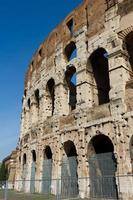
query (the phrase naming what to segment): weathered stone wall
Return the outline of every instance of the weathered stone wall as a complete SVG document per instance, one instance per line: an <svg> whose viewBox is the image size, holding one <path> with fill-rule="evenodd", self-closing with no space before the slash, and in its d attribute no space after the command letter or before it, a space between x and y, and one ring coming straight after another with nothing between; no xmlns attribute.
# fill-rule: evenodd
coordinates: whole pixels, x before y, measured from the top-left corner
<svg viewBox="0 0 133 200"><path fill-rule="evenodd" d="M66 18L58 27L53 30L45 41L40 46L29 66L25 81L25 92L23 98L23 102L19 148L17 164L17 179L23 179L23 155L26 154L27 158L27 174L26 179L30 179L32 158L32 150L36 151L36 179L42 179L42 164L44 157L44 151L47 146L51 147L52 155L52 178L61 178L61 162L63 157L67 157L64 147L64 143L68 141L72 141L76 148L78 164L78 177L90 177L88 161L89 157L95 153L94 149L88 146L95 136L107 136L113 144L113 152L117 160L117 165L116 176L132 174L132 160L131 155L132 147L131 143L133 123L133 97L132 93L133 89L133 69L129 62L127 51L123 47L126 36L133 31L133 14L132 1L128 0L120 0L115 4L109 8L106 1L96 0L86 0L70 14ZM95 74L89 57L99 48L107 52L110 89L109 92L109 101L99 105L98 87ZM68 67L75 66L77 81L76 86L77 98L76 109L71 110L69 103L69 89L65 81L65 73ZM76 43L77 55L74 59L67 61L65 53L65 47L72 42ZM118 194L127 200L133 197L133 190L128 195L128 186L124 191L124 182L121 177ZM50 94L48 90L47 83L52 77L55 83L54 90L54 109L52 114L52 102ZM70 31L67 24L73 18L73 32ZM35 97L35 91L39 89L39 107ZM83 185L79 180L79 193L84 190ZM41 192L40 185L36 184L36 192ZM28 181L26 189L27 193L30 189L30 184ZM16 184L16 188L21 190L22 186ZM107 78L100 75L102 80ZM30 98L30 105L27 103ZM126 181L130 184L130 179Z"/></svg>

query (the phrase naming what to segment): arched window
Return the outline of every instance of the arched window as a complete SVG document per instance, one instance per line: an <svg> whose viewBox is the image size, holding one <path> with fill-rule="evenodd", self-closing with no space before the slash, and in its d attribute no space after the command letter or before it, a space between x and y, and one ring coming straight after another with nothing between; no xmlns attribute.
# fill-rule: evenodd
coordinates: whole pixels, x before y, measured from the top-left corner
<svg viewBox="0 0 133 200"><path fill-rule="evenodd" d="M38 89L36 90L35 91L35 98L37 105L38 109L40 105L40 103L39 90L40 89Z"/></svg>
<svg viewBox="0 0 133 200"><path fill-rule="evenodd" d="M67 61L71 61L73 59L77 57L77 50L76 46L74 42L72 42L68 44L65 49L65 55L67 59Z"/></svg>
<svg viewBox="0 0 133 200"><path fill-rule="evenodd" d="M133 70L133 31L131 32L126 36L125 41L127 52L128 52L129 60L131 67L132 72Z"/></svg>
<svg viewBox="0 0 133 200"><path fill-rule="evenodd" d="M23 164L24 166L27 162L27 158L25 153L24 152L23 159Z"/></svg>
<svg viewBox="0 0 133 200"><path fill-rule="evenodd" d="M90 61L92 68L93 74L95 79L96 85L98 92L98 97L99 105L102 104L109 102L109 92L110 88L109 73L108 55L108 54L106 50L102 48L99 48L93 52L90 57Z"/></svg>
<svg viewBox="0 0 133 200"><path fill-rule="evenodd" d="M76 89L76 83L77 85L76 80L76 68L73 66L69 65L68 67L67 65L67 69L65 73L65 80L67 84L67 86L69 90L69 103L71 110L74 110L76 107L77 98Z"/></svg>
<svg viewBox="0 0 133 200"><path fill-rule="evenodd" d="M72 35L73 35L74 27L74 22L72 18L71 21L70 19L67 23L67 26L71 34Z"/></svg>
<svg viewBox="0 0 133 200"><path fill-rule="evenodd" d="M36 162L36 154L35 150L32 150L32 161L35 162Z"/></svg>
<svg viewBox="0 0 133 200"><path fill-rule="evenodd" d="M50 103L49 101L52 113L52 116L54 114L54 110L55 104L54 106L55 102L55 82L53 78L51 78L47 83L47 88L49 92L49 97Z"/></svg>
<svg viewBox="0 0 133 200"><path fill-rule="evenodd" d="M64 143L64 149L67 156L68 157L78 156L77 155L76 148L74 144L71 140L68 140L68 141Z"/></svg>
<svg viewBox="0 0 133 200"><path fill-rule="evenodd" d="M27 102L28 107L30 110L31 106L31 102L30 97Z"/></svg>
<svg viewBox="0 0 133 200"><path fill-rule="evenodd" d="M52 159L52 152L50 146L46 146L44 153L44 159Z"/></svg>

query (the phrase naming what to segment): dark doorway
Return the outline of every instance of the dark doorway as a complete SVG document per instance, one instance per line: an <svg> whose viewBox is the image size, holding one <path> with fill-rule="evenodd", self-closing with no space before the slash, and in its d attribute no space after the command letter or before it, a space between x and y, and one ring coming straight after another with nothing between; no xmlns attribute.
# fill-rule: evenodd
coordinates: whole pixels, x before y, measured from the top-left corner
<svg viewBox="0 0 133 200"><path fill-rule="evenodd" d="M78 168L77 156L76 149L74 143L72 141L68 141L64 143L64 149L66 154L66 158L65 156L62 161L61 176L61 192L62 198L68 197L67 198L73 197L77 197L77 196L79 192L78 187L78 183L77 166Z"/></svg>
<svg viewBox="0 0 133 200"><path fill-rule="evenodd" d="M92 138L92 139L88 147L89 166L90 182L90 194L92 198L101 198L114 199L118 199L118 195L116 182L115 173L117 169L117 163L113 151L114 153L114 148L112 142L107 136L103 135L99 135Z"/></svg>
<svg viewBox="0 0 133 200"><path fill-rule="evenodd" d="M99 105L102 104L109 102L109 92L110 88L109 75L109 71L108 58L108 54L106 50L102 48L99 48L93 52L90 57L90 60L94 76L95 79L98 92L98 95Z"/></svg>
<svg viewBox="0 0 133 200"><path fill-rule="evenodd" d="M43 165L42 169L43 167L42 178L42 193L49 194L51 193L51 187L52 171L52 152L50 146L46 146L45 151L44 149L43 161Z"/></svg>
<svg viewBox="0 0 133 200"><path fill-rule="evenodd" d="M76 108L77 99L76 88L76 69L73 65L69 65L66 70L65 75L65 80L67 84L67 86L69 90L69 101L70 109L73 110Z"/></svg>

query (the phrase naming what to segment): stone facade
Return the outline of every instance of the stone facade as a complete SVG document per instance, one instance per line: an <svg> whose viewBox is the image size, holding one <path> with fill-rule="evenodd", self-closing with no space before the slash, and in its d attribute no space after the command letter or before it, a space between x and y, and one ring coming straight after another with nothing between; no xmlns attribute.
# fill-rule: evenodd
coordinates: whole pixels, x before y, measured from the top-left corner
<svg viewBox="0 0 133 200"><path fill-rule="evenodd" d="M10 155L3 160L3 164L4 163L6 170L7 168L8 178L8 188L10 189L14 189L15 182L16 170L16 166L17 154L17 150L14 150Z"/></svg>
<svg viewBox="0 0 133 200"><path fill-rule="evenodd" d="M77 165L73 163L76 172L73 172L78 178L77 182L78 186L78 194L81 196L90 196L92 182L89 178L87 185L80 180L81 177L91 177L91 172L89 159L100 172L100 167L96 166L96 163L91 160L98 159L97 155L101 158L108 154L109 161L116 165L114 166L112 172L105 174L114 177L117 190L118 196L125 200L133 199L133 180L132 176L133 164L133 139L132 135L133 125L133 28L133 0L84 0L83 3L67 16L65 20L54 29L40 46L31 61L26 76L21 121L21 125L19 149L17 153L17 169L16 180L31 180L31 175L33 179L42 179L43 175L43 163L48 162L51 170L50 179L62 178L62 173L63 161L72 158L76 160ZM41 192L41 183L35 183L34 192ZM31 186L29 181L23 189L27 192L32 191ZM16 181L16 189L21 190L23 186ZM119 187L118 184L118 175L119 177ZM67 161L67 165L71 164ZM107 162L105 156L105 163ZM108 166L107 169L111 171Z"/></svg>

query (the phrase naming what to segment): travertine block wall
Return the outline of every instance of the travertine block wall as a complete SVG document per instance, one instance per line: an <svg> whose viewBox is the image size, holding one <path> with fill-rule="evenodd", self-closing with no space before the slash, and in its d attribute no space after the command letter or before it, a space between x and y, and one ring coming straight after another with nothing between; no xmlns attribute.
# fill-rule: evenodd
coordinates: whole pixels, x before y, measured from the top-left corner
<svg viewBox="0 0 133 200"><path fill-rule="evenodd" d="M78 177L85 177L89 176L89 171L88 158L91 154L88 149L90 142L95 136L104 135L110 139L113 145L114 150L114 154L117 160L117 168L116 175L127 175L132 174L132 160L131 156L132 148L131 144L133 125L133 94L133 68L130 64L127 52L123 47L126 36L133 31L133 5L131 0L119 0L110 7L107 7L107 1L95 0L85 0L82 4L71 13L66 18L58 27L54 29L38 50L30 63L25 80L25 89L26 93L23 98L22 117L21 123L20 140L18 155L17 170L17 175L16 179L22 179L23 169L23 155L26 154L28 163L27 170L27 179L30 179L32 158L32 150L36 150L36 179L41 179L43 170L42 167L43 157L46 146L50 146L52 153L52 178L61 178L61 163L62 159L66 154L63 144L68 141L72 141L76 148L78 164ZM100 48L106 49L107 54L110 86L109 97L109 101L99 106L98 93L98 88L91 63L89 58L94 51ZM76 67L76 72L77 84L76 82L77 98L76 109L71 111L69 103L69 89L65 80L65 73L68 65ZM77 56L71 60L67 61L64 49L72 40L75 44L77 49ZM54 94L54 111L52 116L52 101L47 87L47 83L52 77L55 81ZM133 196L133 191L129 194L127 185L127 190L123 190L125 182L121 179L118 193L125 199L130 199L129 197ZM79 192L82 196L85 192L84 185L79 179ZM37 105L34 94L37 88L39 91L39 108ZM67 24L73 18L73 31L71 34ZM38 183L35 188L37 192L41 192L41 187ZM30 185L26 185L27 193L30 189ZM131 188L132 180L127 180ZM27 102L30 97L30 108ZM20 190L22 186L15 186ZM125 5L127 9L125 12Z"/></svg>

